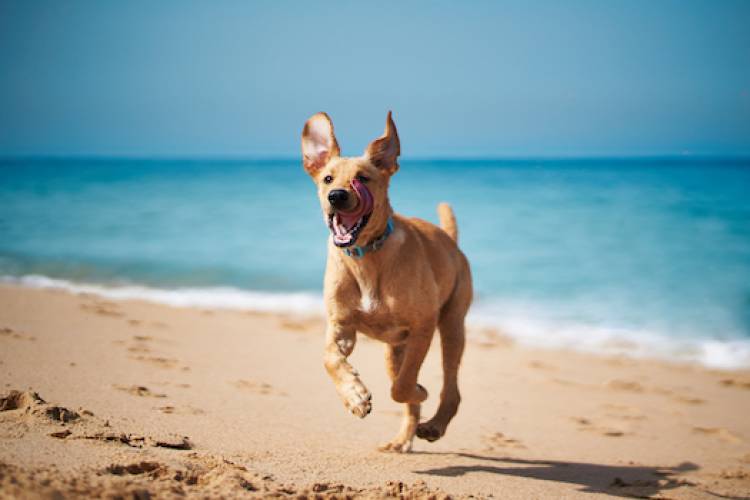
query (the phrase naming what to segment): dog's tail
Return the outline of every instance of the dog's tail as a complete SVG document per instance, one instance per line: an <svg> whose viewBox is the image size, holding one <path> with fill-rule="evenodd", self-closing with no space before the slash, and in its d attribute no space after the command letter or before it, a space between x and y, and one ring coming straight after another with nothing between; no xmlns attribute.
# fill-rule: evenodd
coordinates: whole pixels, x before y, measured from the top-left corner
<svg viewBox="0 0 750 500"><path fill-rule="evenodd" d="M458 242L458 230L454 213L451 207L448 203L443 202L438 205L437 209L441 227L454 241Z"/></svg>

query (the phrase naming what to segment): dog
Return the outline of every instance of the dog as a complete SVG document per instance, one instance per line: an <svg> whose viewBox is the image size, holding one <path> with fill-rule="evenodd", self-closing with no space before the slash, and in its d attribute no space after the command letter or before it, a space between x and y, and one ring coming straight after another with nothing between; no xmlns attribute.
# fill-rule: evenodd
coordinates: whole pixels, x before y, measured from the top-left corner
<svg viewBox="0 0 750 500"><path fill-rule="evenodd" d="M384 134L370 143L362 157L342 157L330 117L325 113L316 113L304 125L301 142L304 168L316 184L325 222L331 231L324 282L324 296L327 324L324 364L346 409L362 419L372 411L371 394L347 359L355 347L357 331L386 343L386 366L391 382L391 399L406 406L400 430L395 438L380 447L380 451L405 452L411 451L414 435L431 442L441 438L458 409L460 401L457 377L465 343L464 319L472 300L472 279L468 261L457 245L457 227L452 208L444 203L437 205L441 228L418 218L407 218L393 212L388 197L389 182L399 168L400 141L389 110ZM420 405L429 395L417 378L437 327L440 333L443 371L443 385L438 409L430 420L420 423Z"/></svg>

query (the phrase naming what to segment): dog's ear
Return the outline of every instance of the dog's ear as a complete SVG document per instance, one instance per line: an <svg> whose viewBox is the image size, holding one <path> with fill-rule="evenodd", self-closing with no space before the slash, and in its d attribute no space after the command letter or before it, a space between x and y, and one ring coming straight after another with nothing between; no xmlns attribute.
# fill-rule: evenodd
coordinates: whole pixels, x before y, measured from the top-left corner
<svg viewBox="0 0 750 500"><path fill-rule="evenodd" d="M303 160L303 166L309 175L314 176L318 170L324 166L331 158L339 156L340 150L335 136L332 122L329 116L325 112L320 112L308 119L303 129L301 141Z"/></svg>
<svg viewBox="0 0 750 500"><path fill-rule="evenodd" d="M397 158L400 154L400 143L396 127L393 121L391 112L389 111L387 117L385 131L381 137L373 141L367 148L364 155L377 167L392 175L398 170L399 166L397 162Z"/></svg>

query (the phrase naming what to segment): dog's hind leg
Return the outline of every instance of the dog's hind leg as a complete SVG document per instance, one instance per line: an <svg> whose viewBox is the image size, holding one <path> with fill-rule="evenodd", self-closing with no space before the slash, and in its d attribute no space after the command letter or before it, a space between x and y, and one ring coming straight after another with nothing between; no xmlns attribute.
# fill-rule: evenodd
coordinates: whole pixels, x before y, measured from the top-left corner
<svg viewBox="0 0 750 500"><path fill-rule="evenodd" d="M399 368L398 373L392 382L391 391L391 396L394 401L402 403L420 403L427 399L428 393L424 387L417 383L418 375L430 345L435 328L435 323L411 329L404 346L403 359Z"/></svg>
<svg viewBox="0 0 750 500"><path fill-rule="evenodd" d="M411 450L413 440L420 415L421 403L404 403L404 413L400 430L396 436L389 442L385 443L379 447L379 451L404 453ZM386 368L389 376L392 382L396 379L402 364L404 356L404 344L395 346L391 345L386 345Z"/></svg>
<svg viewBox="0 0 750 500"><path fill-rule="evenodd" d="M434 416L428 421L418 425L416 432L417 437L430 441L436 441L444 435L448 425L457 412L461 400L457 382L458 370L464 349L465 339L464 317L467 311L470 300L470 291L468 301L465 293L455 294L443 309L439 323L443 370L443 385L438 408Z"/></svg>

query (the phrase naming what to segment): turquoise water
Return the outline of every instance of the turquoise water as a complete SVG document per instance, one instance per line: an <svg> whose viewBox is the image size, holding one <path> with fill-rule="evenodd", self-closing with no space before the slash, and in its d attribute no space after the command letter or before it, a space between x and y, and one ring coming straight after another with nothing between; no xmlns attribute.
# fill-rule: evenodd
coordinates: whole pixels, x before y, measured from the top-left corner
<svg viewBox="0 0 750 500"><path fill-rule="evenodd" d="M461 245L472 264L477 298L470 321L496 326L520 340L543 344L681 357L719 366L750 366L750 161L618 160L514 161L404 161L392 184L391 197L396 211L436 221L436 202L450 201L458 217ZM296 160L260 161L173 160L3 160L0 167L0 276L30 284L63 286L94 285L178 302L281 309L293 302L300 308L319 308L327 235L313 185Z"/></svg>

